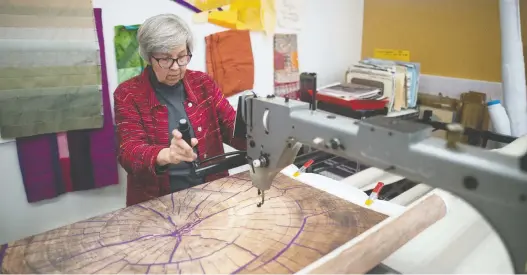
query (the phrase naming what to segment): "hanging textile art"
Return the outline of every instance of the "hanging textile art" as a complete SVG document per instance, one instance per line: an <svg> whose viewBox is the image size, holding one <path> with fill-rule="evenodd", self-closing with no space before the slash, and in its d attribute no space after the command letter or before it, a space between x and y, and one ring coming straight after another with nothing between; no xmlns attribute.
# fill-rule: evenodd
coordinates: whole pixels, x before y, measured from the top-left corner
<svg viewBox="0 0 527 275"><path fill-rule="evenodd" d="M16 138L72 130L101 128L103 124L99 51L93 18L93 8L90 0L54 0L50 2L33 0L15 1L0 1L0 132L3 138Z"/></svg>
<svg viewBox="0 0 527 275"><path fill-rule="evenodd" d="M276 14L274 6L274 0L172 0L180 5L187 8L196 13L193 16L193 23L206 23L206 22L230 29L258 31L264 31L268 34L273 34L276 21Z"/></svg>
<svg viewBox="0 0 527 275"><path fill-rule="evenodd" d="M118 183L118 171L116 157L116 144L112 117L108 114L104 119L103 129L79 130L56 134L47 134L16 139L19 162L28 202L35 202L56 197L64 193L98 188ZM104 113L111 114L111 109L106 66L102 28L101 9L94 10L98 41L99 41L102 79L102 97Z"/></svg>
<svg viewBox="0 0 527 275"><path fill-rule="evenodd" d="M249 31L228 30L210 35L205 38L206 44L206 62L207 72L215 81L220 87L224 95L228 97L244 91L253 89L254 79L254 62L250 36Z"/></svg>
<svg viewBox="0 0 527 275"><path fill-rule="evenodd" d="M114 42L116 59L118 76L118 83L121 83L131 78L140 74L146 66L145 61L141 57L138 50L137 32L140 26L141 25L123 26L119 25L114 28L115 33Z"/></svg>
<svg viewBox="0 0 527 275"><path fill-rule="evenodd" d="M274 34L274 79L275 95L284 97L297 98L300 87L300 79L297 44L297 34Z"/></svg>

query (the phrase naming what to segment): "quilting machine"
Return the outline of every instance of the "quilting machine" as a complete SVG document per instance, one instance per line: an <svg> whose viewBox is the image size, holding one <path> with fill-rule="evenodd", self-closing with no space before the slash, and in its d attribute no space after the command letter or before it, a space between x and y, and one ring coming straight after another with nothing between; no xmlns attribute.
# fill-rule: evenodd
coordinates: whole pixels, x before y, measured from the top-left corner
<svg viewBox="0 0 527 275"><path fill-rule="evenodd" d="M395 173L417 182L424 182L431 186L440 188L459 196L479 211L495 229L507 249L516 273L527 273L527 240L524 235L527 230L527 162L527 153L519 158L505 155L458 143L463 130L459 125L449 125L447 140L431 137L432 127L423 124L383 117L375 117L363 120L357 120L318 110L314 104L270 96L264 98L253 95L244 95L239 99L237 123L236 135L247 137L247 161L251 167L250 171L253 186L257 188L261 199L259 206L265 205L265 191L269 190L275 176L284 168L292 163L302 144L336 155L356 160L364 164Z"/></svg>

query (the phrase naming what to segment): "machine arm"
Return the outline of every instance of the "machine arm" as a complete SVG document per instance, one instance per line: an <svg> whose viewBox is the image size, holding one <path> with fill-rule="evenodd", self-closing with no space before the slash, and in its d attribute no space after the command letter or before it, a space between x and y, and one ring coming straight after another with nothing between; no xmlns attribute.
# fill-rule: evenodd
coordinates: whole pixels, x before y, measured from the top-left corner
<svg viewBox="0 0 527 275"><path fill-rule="evenodd" d="M275 97L259 98L251 95L245 96L240 109L247 128L247 158L252 166L251 173L253 185L262 193L270 188L273 180L277 173L293 161L292 156L300 143L340 156L356 160L366 165L388 170L416 182L420 182L452 192L469 203L482 214L494 228L501 238L509 253L516 273L525 273L527 257L527 169L525 164L527 156L520 158L505 155L471 146L448 142L442 139L431 137L432 128L428 125L390 118L378 117L362 120L356 120L321 111L310 109L307 103Z"/></svg>
<svg viewBox="0 0 527 275"><path fill-rule="evenodd" d="M230 169L236 168L247 164L247 159L245 151L237 151L230 153L223 155L223 159L221 159L216 162L213 160L209 160L206 162L214 162L207 165L201 165L195 168L194 174L200 177L204 177L213 174L226 171Z"/></svg>

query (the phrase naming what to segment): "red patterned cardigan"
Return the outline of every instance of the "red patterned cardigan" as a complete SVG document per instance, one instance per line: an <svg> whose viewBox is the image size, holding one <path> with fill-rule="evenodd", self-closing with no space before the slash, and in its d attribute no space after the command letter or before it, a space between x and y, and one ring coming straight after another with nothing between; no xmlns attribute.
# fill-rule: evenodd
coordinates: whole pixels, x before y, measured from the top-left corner
<svg viewBox="0 0 527 275"><path fill-rule="evenodd" d="M171 193L167 174L156 174L155 168L156 158L161 149L167 148L169 144L168 113L166 106L160 104L150 83L146 69L142 74L120 84L114 94L115 119L119 144L118 161L128 173L126 202L127 206L132 205ZM247 141L233 138L233 131L236 112L215 83L207 74L196 71L187 70L183 80L188 97L184 103L187 114L198 141L198 159L200 160L225 153L222 144L226 143L240 150L245 150ZM207 176L206 181L211 181L228 175L228 172Z"/></svg>

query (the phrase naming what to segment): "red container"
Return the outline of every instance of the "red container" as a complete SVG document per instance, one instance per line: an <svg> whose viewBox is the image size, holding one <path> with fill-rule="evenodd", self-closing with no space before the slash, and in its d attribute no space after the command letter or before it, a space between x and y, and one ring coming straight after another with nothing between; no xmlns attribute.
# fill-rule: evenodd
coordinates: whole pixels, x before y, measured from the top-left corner
<svg viewBox="0 0 527 275"><path fill-rule="evenodd" d="M349 108L356 111L365 110L377 110L385 108L389 101L388 99L376 100L345 100L340 98L322 94L317 93L317 100L327 103ZM312 98L313 95L311 90L307 91Z"/></svg>

